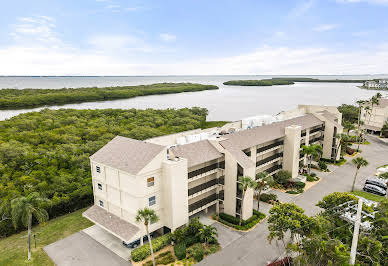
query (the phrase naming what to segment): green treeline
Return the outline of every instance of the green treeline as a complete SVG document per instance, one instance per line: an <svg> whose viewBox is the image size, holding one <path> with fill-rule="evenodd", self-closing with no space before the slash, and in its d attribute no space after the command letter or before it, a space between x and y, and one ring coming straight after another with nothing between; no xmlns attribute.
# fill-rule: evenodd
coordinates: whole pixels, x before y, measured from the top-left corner
<svg viewBox="0 0 388 266"><path fill-rule="evenodd" d="M42 195L52 200L52 205L47 209L51 218L88 206L92 203L93 197L89 157L117 135L143 140L149 138L197 128L206 125L207 110L203 108L184 108L176 110L175 109L157 110L152 109L140 110L133 109L127 110L115 109L93 110L79 110L69 109L51 110L45 109L39 112L33 112L22 114L5 121L0 121L0 206L16 197L36 191ZM15 232L11 220L0 221L0 238Z"/></svg>
<svg viewBox="0 0 388 266"><path fill-rule="evenodd" d="M189 92L218 89L218 87L213 85L207 85L187 83L157 83L159 84L132 86L108 87L69 88L57 89L0 89L0 109L15 109L37 107L41 106L58 105L73 103L111 100L129 98L140 96Z"/></svg>
<svg viewBox="0 0 388 266"><path fill-rule="evenodd" d="M295 83L296 82L313 82L334 83L362 83L366 80L354 80L332 79L327 79L305 78L292 77L288 78L276 78L257 80L237 80L229 81L222 83L225 85L229 85L250 86L263 86L284 85L291 85Z"/></svg>
<svg viewBox="0 0 388 266"><path fill-rule="evenodd" d="M230 85L249 86L264 86L283 85L291 85L295 83L293 81L278 79L263 79L261 80L237 80L229 81L222 83L225 85Z"/></svg>

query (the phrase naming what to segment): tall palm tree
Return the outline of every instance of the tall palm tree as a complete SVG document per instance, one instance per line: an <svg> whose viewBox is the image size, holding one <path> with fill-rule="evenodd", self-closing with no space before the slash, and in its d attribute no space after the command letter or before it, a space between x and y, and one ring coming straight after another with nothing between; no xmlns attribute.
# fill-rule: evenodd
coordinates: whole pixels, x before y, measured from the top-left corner
<svg viewBox="0 0 388 266"><path fill-rule="evenodd" d="M367 160L366 160L362 157L357 157L352 160L352 162L356 167L356 171L353 182L352 186L352 190L350 191L354 191L354 187L355 185L356 179L358 172L361 167L365 167L369 164Z"/></svg>
<svg viewBox="0 0 388 266"><path fill-rule="evenodd" d="M372 115L374 105L378 106L380 101L381 96L380 99L378 96L380 95L377 94L371 98L370 101L371 107L369 117L368 124L370 124L370 122Z"/></svg>
<svg viewBox="0 0 388 266"><path fill-rule="evenodd" d="M307 155L308 161L308 169L309 175L311 172L311 167L312 161L314 157L319 157L322 153L322 148L320 145L316 144L311 144L313 145L305 146L307 145L302 146L303 151L302 151L304 155Z"/></svg>
<svg viewBox="0 0 388 266"><path fill-rule="evenodd" d="M256 175L256 183L254 188L258 193L258 201L257 208L259 212L260 201L260 197L263 189L270 185L274 183L274 181L273 177L266 172L265 171L257 174Z"/></svg>
<svg viewBox="0 0 388 266"><path fill-rule="evenodd" d="M17 228L21 224L28 229L28 260L32 259L31 258L31 231L32 221L33 215L39 223L43 223L48 220L48 214L46 210L42 208L43 204L48 202L48 200L40 196L38 192L33 192L27 196L23 196L16 198L11 201L11 214L13 225Z"/></svg>
<svg viewBox="0 0 388 266"><path fill-rule="evenodd" d="M250 188L254 188L255 184L254 180L251 177L247 176L242 176L238 178L239 183L238 186L239 188L242 192L242 196L240 214L240 220L239 225L241 225L242 221L242 212L244 205L244 200L246 191Z"/></svg>
<svg viewBox="0 0 388 266"><path fill-rule="evenodd" d="M359 138L360 134L361 122L361 114L364 106L366 102L365 100L360 100L356 102L358 106L358 112L357 129L357 137ZM358 143L360 143L360 138L359 140L358 138ZM357 150L358 152L358 149Z"/></svg>
<svg viewBox="0 0 388 266"><path fill-rule="evenodd" d="M136 218L136 222L143 222L146 230L147 235L151 253L153 264L153 266L155 266L155 259L153 251L151 238L149 232L149 224L152 223L159 221L159 218L154 210L150 209L145 207L144 209L139 209L137 212Z"/></svg>
<svg viewBox="0 0 388 266"><path fill-rule="evenodd" d="M203 240L206 244L207 245L209 244L210 240L214 239L218 236L217 229L214 227L210 225L204 225L203 227L199 229L198 235L202 242Z"/></svg>
<svg viewBox="0 0 388 266"><path fill-rule="evenodd" d="M335 138L338 139L338 143L336 147L335 154L335 161L337 161L338 151L341 150L341 151L345 149L350 141L349 135L341 133L336 135Z"/></svg>

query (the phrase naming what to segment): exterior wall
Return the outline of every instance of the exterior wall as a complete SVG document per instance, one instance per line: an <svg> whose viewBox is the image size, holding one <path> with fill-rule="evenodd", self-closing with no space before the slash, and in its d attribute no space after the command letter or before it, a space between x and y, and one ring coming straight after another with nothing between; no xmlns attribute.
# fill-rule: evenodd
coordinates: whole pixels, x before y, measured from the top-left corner
<svg viewBox="0 0 388 266"><path fill-rule="evenodd" d="M225 151L225 174L224 197L224 212L230 215L231 215L235 216L236 212L236 197L237 167L237 162L233 156L226 150Z"/></svg>
<svg viewBox="0 0 388 266"><path fill-rule="evenodd" d="M362 109L361 115L361 119L364 123L365 126L369 126L378 128L380 131L388 117L388 107L383 108L377 107L379 106L374 106L371 111L371 114L366 114L365 110Z"/></svg>
<svg viewBox="0 0 388 266"><path fill-rule="evenodd" d="M180 160L174 161L167 161L163 162L163 179L164 197L163 201L165 218L164 216L165 225L173 230L187 223L188 221L188 191L187 164L187 160L182 158L178 159Z"/></svg>
<svg viewBox="0 0 388 266"><path fill-rule="evenodd" d="M294 178L298 176L299 168L299 153L301 138L301 126L290 126L285 128L285 134L286 136L284 141L283 164L283 169L290 172L292 176L292 178Z"/></svg>
<svg viewBox="0 0 388 266"><path fill-rule="evenodd" d="M250 188L250 189L247 190L244 197L242 207L242 219L246 220L247 219L251 217L253 212L253 200L254 190ZM255 167L251 167L253 168L245 169L244 170L244 176L248 176L255 180Z"/></svg>

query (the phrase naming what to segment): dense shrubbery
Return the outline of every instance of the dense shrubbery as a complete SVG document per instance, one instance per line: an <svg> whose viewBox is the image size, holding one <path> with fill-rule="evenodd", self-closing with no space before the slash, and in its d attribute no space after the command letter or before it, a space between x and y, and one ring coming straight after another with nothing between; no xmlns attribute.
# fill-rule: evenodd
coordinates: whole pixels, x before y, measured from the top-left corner
<svg viewBox="0 0 388 266"><path fill-rule="evenodd" d="M23 114L8 120L0 122L0 201L9 201L15 197L36 191L51 200L52 204L47 209L51 218L82 208L91 204L93 200L93 196L89 160L90 156L117 135L133 138L140 140L181 131L199 128L205 121L207 110L200 108L184 109L176 110L172 109L162 110L137 110L133 109L127 110L73 110L69 109L55 110L47 110ZM0 237L11 234L15 230L9 219L0 223Z"/></svg>
<svg viewBox="0 0 388 266"><path fill-rule="evenodd" d="M175 243L174 248L175 256L179 259L177 260L181 260L185 258L186 258L186 246L185 242L180 242L176 244Z"/></svg>
<svg viewBox="0 0 388 266"><path fill-rule="evenodd" d="M359 110L357 106L345 104L342 104L342 105L338 107L339 112L343 113L342 114L342 118L344 121L348 121L353 124L357 123Z"/></svg>
<svg viewBox="0 0 388 266"><path fill-rule="evenodd" d="M173 256L171 251L167 251L162 253L155 257L155 261L156 265L161 265L159 264L166 265L167 265L171 263L175 262L175 260L174 256ZM152 266L153 264L152 260L150 260L145 263L143 263L143 266Z"/></svg>
<svg viewBox="0 0 388 266"><path fill-rule="evenodd" d="M275 174L274 179L275 182L283 186L285 186L291 178L291 173L289 171L281 170L279 172Z"/></svg>
<svg viewBox="0 0 388 266"><path fill-rule="evenodd" d="M189 248L187 250L189 256L192 257L198 262L202 260L204 256L205 252L205 250L202 244L198 243L196 244L195 244Z"/></svg>
<svg viewBox="0 0 388 266"><path fill-rule="evenodd" d="M217 216L213 217L216 219L220 222L226 225L234 228L239 230L243 230L245 231L251 228L261 221L264 217L265 219L265 214L262 213L255 210L253 210L253 214L249 219L245 220L242 221L241 225L239 225L240 219L236 217L224 213L220 213L217 218Z"/></svg>
<svg viewBox="0 0 388 266"><path fill-rule="evenodd" d="M162 83L158 84L133 86L107 87L100 88L96 87L86 88L74 88L52 89L0 89L0 109L11 109L26 108L49 105L57 105L80 102L101 101L119 99L130 98L140 96L162 94L166 94L198 91L218 89L218 87L213 85L206 85L186 83Z"/></svg>
<svg viewBox="0 0 388 266"><path fill-rule="evenodd" d="M319 162L318 160L318 165L319 169L323 171L327 171L328 169L327 163L321 160Z"/></svg>
<svg viewBox="0 0 388 266"><path fill-rule="evenodd" d="M133 261L137 262L143 260L149 256L151 255L150 247L148 244L142 246L135 249L131 252L131 257ZM171 234L166 234L164 235L159 237L152 240L152 243L153 251L156 252L160 250L171 243Z"/></svg>
<svg viewBox="0 0 388 266"><path fill-rule="evenodd" d="M276 194L268 193L270 194L262 193L260 196L260 200L267 203L271 203L278 202L278 198Z"/></svg>

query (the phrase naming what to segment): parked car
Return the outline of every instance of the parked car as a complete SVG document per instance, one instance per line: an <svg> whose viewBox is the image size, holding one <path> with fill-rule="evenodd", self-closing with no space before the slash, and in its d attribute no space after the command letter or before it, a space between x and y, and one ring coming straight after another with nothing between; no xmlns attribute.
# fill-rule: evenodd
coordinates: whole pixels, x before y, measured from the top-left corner
<svg viewBox="0 0 388 266"><path fill-rule="evenodd" d="M369 184L366 184L363 189L364 191L368 192L382 196L385 196L387 191L382 188L381 187Z"/></svg>
<svg viewBox="0 0 388 266"><path fill-rule="evenodd" d="M140 246L140 238L136 240L129 243L128 243L124 241L121 243L128 248L135 248L139 246ZM144 236L143 237L143 243L147 242L148 240L148 236L146 235ZM150 233L151 239L153 238L153 233Z"/></svg>
<svg viewBox="0 0 388 266"><path fill-rule="evenodd" d="M366 184L377 186L385 190L387 189L387 185L382 180L374 178L368 178L365 183Z"/></svg>

